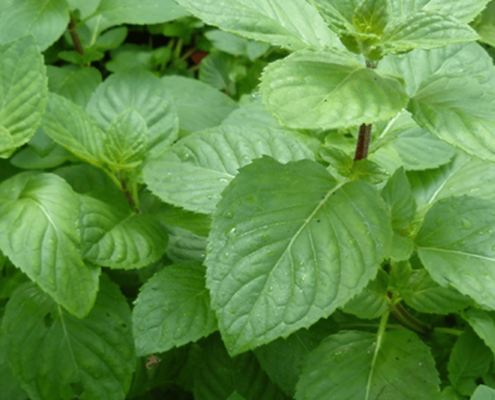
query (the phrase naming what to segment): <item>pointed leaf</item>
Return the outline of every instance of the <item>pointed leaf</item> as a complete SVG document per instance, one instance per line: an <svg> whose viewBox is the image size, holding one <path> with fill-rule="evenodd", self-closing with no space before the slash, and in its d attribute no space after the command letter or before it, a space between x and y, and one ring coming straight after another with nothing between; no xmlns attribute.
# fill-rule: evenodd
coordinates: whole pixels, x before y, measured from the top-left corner
<svg viewBox="0 0 495 400"><path fill-rule="evenodd" d="M433 400L440 399L439 380L434 361L429 348L412 331L390 331L386 333L377 355L376 362L372 363L376 345L376 335L357 331L348 331L329 336L309 356L297 387L296 400L349 399L373 400L378 398L409 400L428 399Z"/></svg>
<svg viewBox="0 0 495 400"><path fill-rule="evenodd" d="M109 165L111 169L116 171L123 170L131 170L138 167L143 161L146 156L147 140L148 133L146 123L138 112L134 109L130 108L117 116L112 122L105 134L104 139L105 148L103 154L105 160Z"/></svg>
<svg viewBox="0 0 495 400"><path fill-rule="evenodd" d="M118 115L130 108L134 108L139 113L146 123L148 130L148 150L157 154L168 148L177 137L178 131L178 120L176 108L171 95L162 81L149 72L139 70L131 72L126 72L114 74L98 87L89 102L87 107L88 113L92 115L101 129L107 130Z"/></svg>
<svg viewBox="0 0 495 400"><path fill-rule="evenodd" d="M488 312L473 308L462 313L462 317L466 320L476 333L485 343L492 351L495 355L495 316L493 312Z"/></svg>
<svg viewBox="0 0 495 400"><path fill-rule="evenodd" d="M400 82L395 79L381 75L357 61L347 53L335 49L331 51L321 52L300 51L284 59L272 63L265 69L261 86L262 99L269 111L279 118L282 124L292 128L319 129L347 128L365 123L370 124L396 116L407 103L408 99Z"/></svg>
<svg viewBox="0 0 495 400"><path fill-rule="evenodd" d="M267 42L293 51L308 47L319 49L335 46L337 42L335 35L328 29L325 23L314 7L307 3L296 0L227 0L220 8L215 0L177 0L177 2L193 14L211 25L215 25L228 32L232 32L251 39Z"/></svg>
<svg viewBox="0 0 495 400"><path fill-rule="evenodd" d="M387 8L387 0L365 0L360 2L354 11L353 18L353 24L358 33L371 34L381 36L385 27L387 24L388 17Z"/></svg>
<svg viewBox="0 0 495 400"><path fill-rule="evenodd" d="M57 67L49 65L51 66L47 66L48 86L51 92L58 94L70 100L74 103L82 107L85 107L95 89L102 82L101 73L96 69L91 67L81 68L77 67L74 69Z"/></svg>
<svg viewBox="0 0 495 400"><path fill-rule="evenodd" d="M155 217L149 214L137 214L127 206L120 207L116 203L106 202L87 196L80 196L80 221L79 226L81 234L81 253L85 259L99 265L113 268L126 269L141 268L159 259L165 253L167 242L167 234L165 229Z"/></svg>
<svg viewBox="0 0 495 400"><path fill-rule="evenodd" d="M188 230L172 226L168 226L167 228L169 236L169 242L167 248L167 257L176 263L183 263L193 261L198 261L203 262L205 258L207 242L206 237L198 235Z"/></svg>
<svg viewBox="0 0 495 400"><path fill-rule="evenodd" d="M451 75L435 75L423 82L409 104L408 108L419 125L424 127L445 141L483 159L495 160L495 136L493 132L495 128L495 91L481 86L473 79L466 77L459 77Z"/></svg>
<svg viewBox="0 0 495 400"><path fill-rule="evenodd" d="M479 385L473 394L471 400L495 400L495 389L490 388L490 387L483 385Z"/></svg>
<svg viewBox="0 0 495 400"><path fill-rule="evenodd" d="M27 142L34 135L44 113L47 94L47 80L42 56L32 36L29 36L0 47L0 153L7 152Z"/></svg>
<svg viewBox="0 0 495 400"><path fill-rule="evenodd" d="M234 177L240 167L250 163L254 159L268 154L281 162L285 162L307 158L314 159L313 153L298 138L276 129L259 129L236 127L226 127L222 126L211 130L192 134L176 143L171 149L160 156L148 161L143 170L143 177L152 192L166 202L182 207L188 210L209 214L213 212L223 190Z"/></svg>
<svg viewBox="0 0 495 400"><path fill-rule="evenodd" d="M324 0L310 0L317 8L320 13L331 28L333 30L338 33L343 34L354 31L353 21L354 11L361 2L361 0L335 0L331 2Z"/></svg>
<svg viewBox="0 0 495 400"><path fill-rule="evenodd" d="M174 347L178 347L190 342L194 342L208 335L217 330L216 318L210 307L210 298L205 281L205 267L198 263L175 265L167 267L156 274L142 287L136 300L133 315L134 336L138 355L146 355L159 352L164 352Z"/></svg>
<svg viewBox="0 0 495 400"><path fill-rule="evenodd" d="M131 382L132 373L135 368L135 357L131 326L131 317L129 307L118 287L107 278L103 277L97 300L93 309L84 319L78 319L66 313L48 296L31 283L24 284L16 290L7 306L2 328L5 333L4 344L9 362L16 374L22 381L30 397L34 399L55 399L79 397L84 392L83 397L89 400L123 400Z"/></svg>
<svg viewBox="0 0 495 400"><path fill-rule="evenodd" d="M391 238L390 218L383 202L371 185L361 181L340 184L320 165L308 160L281 165L267 156L244 168L224 192L213 220L210 238L210 252L206 259L208 284L212 297L212 307L217 313L221 333L230 353L235 354L287 335L302 327L306 327L326 316L360 292L375 275L381 259L387 254Z"/></svg>
<svg viewBox="0 0 495 400"><path fill-rule="evenodd" d="M416 244L418 248L418 255L433 279L442 286L451 285L460 292L473 298L477 303L495 309L495 247L493 243L495 228L495 205L491 202L467 196L458 198L454 197L441 200L432 207L427 213L423 224L416 238Z"/></svg>
<svg viewBox="0 0 495 400"><path fill-rule="evenodd" d="M54 140L79 157L96 166L101 167L103 157L102 155L104 147L103 138L104 133L87 114L83 109L70 101L56 94L50 93L48 98L47 109L42 122L42 127L46 134Z"/></svg>
<svg viewBox="0 0 495 400"><path fill-rule="evenodd" d="M41 50L45 50L61 36L69 24L69 9L66 0L15 0L0 13L0 45L30 34L35 38Z"/></svg>
<svg viewBox="0 0 495 400"><path fill-rule="evenodd" d="M392 220L392 226L396 229L406 228L411 222L415 214L416 208L416 203L413 196L410 185L403 168L399 168L389 180L382 191L381 195L391 210Z"/></svg>
<svg viewBox="0 0 495 400"><path fill-rule="evenodd" d="M0 186L0 250L9 257L13 264L22 270L46 292L71 313L79 317L86 315L93 306L98 288L99 269L83 263L79 250L80 239L76 224L78 213L78 198L67 183L55 175L47 174L23 173L3 182Z"/></svg>

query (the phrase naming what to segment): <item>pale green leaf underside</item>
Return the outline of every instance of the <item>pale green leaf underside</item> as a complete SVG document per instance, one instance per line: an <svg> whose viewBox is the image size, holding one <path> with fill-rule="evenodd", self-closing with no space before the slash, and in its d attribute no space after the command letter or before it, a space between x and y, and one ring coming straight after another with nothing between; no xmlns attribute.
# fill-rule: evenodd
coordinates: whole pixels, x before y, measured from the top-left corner
<svg viewBox="0 0 495 400"><path fill-rule="evenodd" d="M50 174L25 173L16 176L0 184L0 250L19 268L23 271L46 292L71 313L79 317L86 315L93 305L98 287L99 269L84 264L79 252L80 239L76 224L78 213L78 198L67 183L57 176Z"/></svg>
<svg viewBox="0 0 495 400"><path fill-rule="evenodd" d="M481 158L495 161L495 100L495 95L494 91L477 83L474 79L466 77L449 75L435 75L423 82L409 103L408 108L419 125L424 127L447 142Z"/></svg>
<svg viewBox="0 0 495 400"><path fill-rule="evenodd" d="M355 399L372 400L383 398L388 399L414 400L423 399L440 399L438 372L435 367L435 362L428 347L411 331L390 331L385 334L374 366L372 362L376 344L376 335L370 333L354 331L348 331L327 337L309 356L297 386L296 399L301 400Z"/></svg>
<svg viewBox="0 0 495 400"><path fill-rule="evenodd" d="M217 126L233 111L239 107L233 100L223 93L200 81L178 76L164 76L162 80L174 98L177 108L179 119L179 126L181 131L188 133L203 130Z"/></svg>
<svg viewBox="0 0 495 400"><path fill-rule="evenodd" d="M338 184L321 165L306 160L282 165L267 157L263 158L244 168L224 192L213 220L207 259L207 282L212 298L212 307L217 313L221 333L230 353L235 354L287 335L302 327L306 327L328 315L358 293L376 273L379 262L387 254L392 234L389 217L385 205L372 187L364 182Z"/></svg>
<svg viewBox="0 0 495 400"><path fill-rule="evenodd" d="M148 149L154 154L158 154L168 148L178 135L178 120L177 111L171 95L162 81L148 71L137 70L139 71L117 73L105 80L96 90L88 103L87 110L101 129L107 130L118 115L131 108L138 112L146 123L148 130Z"/></svg>
<svg viewBox="0 0 495 400"><path fill-rule="evenodd" d="M239 168L264 155L268 155L282 162L294 161L302 159L313 159L315 155L297 138L292 136L286 132L274 129L253 129L230 126L223 126L206 131L191 134L174 145L171 149L160 156L148 161L143 170L143 177L152 192L165 201L188 210L211 214L220 199L221 192L236 175Z"/></svg>
<svg viewBox="0 0 495 400"><path fill-rule="evenodd" d="M495 206L492 202L467 196L458 198L454 197L441 200L430 209L426 215L424 222L415 240L418 248L418 253L421 260L433 279L442 286L450 285L462 293L467 295L480 304L495 309L495 250L494 241L495 225Z"/></svg>
<svg viewBox="0 0 495 400"><path fill-rule="evenodd" d="M24 384L31 399L51 399L72 398L81 394L73 390L84 390L84 398L91 400L122 400L130 386L132 373L135 368L135 357L131 326L131 317L129 308L118 287L107 279L102 279L101 286L94 308L84 319L78 319L66 313L32 283L27 283L19 287L14 293L8 304L2 326L8 359L16 374Z"/></svg>
<svg viewBox="0 0 495 400"><path fill-rule="evenodd" d="M167 237L166 230L154 216L147 214L137 214L130 209L126 209L88 196L80 195L81 208L80 212L81 252L86 260L102 266L121 269L130 269L143 267L159 259L165 252L167 244Z"/></svg>
<svg viewBox="0 0 495 400"><path fill-rule="evenodd" d="M205 285L205 267L198 263L185 264L169 266L152 277L142 288L137 298L133 312L133 323L136 346L138 355L146 355L158 352L164 352L174 347L178 347L190 342L194 342L203 337L207 336L217 329L216 317L210 307L210 297Z"/></svg>
<svg viewBox="0 0 495 400"><path fill-rule="evenodd" d="M103 138L104 133L81 107L58 95L50 93L48 98L47 109L42 122L42 127L46 134L58 143L79 157L96 166L101 167L104 147Z"/></svg>
<svg viewBox="0 0 495 400"><path fill-rule="evenodd" d="M296 0L231 0L227 1L207 0L176 0L189 11L209 24L218 26L223 30L241 35L248 38L265 42L280 46L293 51L309 47L320 49L337 46L339 41L334 34L328 28L322 18L314 7L307 3Z"/></svg>
<svg viewBox="0 0 495 400"><path fill-rule="evenodd" d="M67 27L69 20L69 9L66 0L15 0L4 10L0 14L0 45L30 34L35 38L41 50L45 50L61 36Z"/></svg>
<svg viewBox="0 0 495 400"><path fill-rule="evenodd" d="M334 49L326 52L299 51L282 60L272 63L265 69L261 86L262 99L268 110L278 117L282 124L294 128L315 129L319 128L328 129L353 127L365 123L369 124L394 117L406 106L408 99L400 81L381 75L359 63L349 55Z"/></svg>
<svg viewBox="0 0 495 400"><path fill-rule="evenodd" d="M34 134L41 121L45 108L47 93L47 82L43 59L32 35L0 47L0 153L7 152L27 142Z"/></svg>

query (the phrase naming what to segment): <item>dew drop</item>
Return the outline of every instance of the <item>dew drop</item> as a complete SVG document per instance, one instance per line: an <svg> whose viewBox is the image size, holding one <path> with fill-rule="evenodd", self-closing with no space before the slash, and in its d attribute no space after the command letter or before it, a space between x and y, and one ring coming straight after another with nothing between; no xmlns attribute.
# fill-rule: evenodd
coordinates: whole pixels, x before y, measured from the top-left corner
<svg viewBox="0 0 495 400"><path fill-rule="evenodd" d="M463 219L461 220L462 228L465 229L471 229L473 225L471 221L467 219Z"/></svg>

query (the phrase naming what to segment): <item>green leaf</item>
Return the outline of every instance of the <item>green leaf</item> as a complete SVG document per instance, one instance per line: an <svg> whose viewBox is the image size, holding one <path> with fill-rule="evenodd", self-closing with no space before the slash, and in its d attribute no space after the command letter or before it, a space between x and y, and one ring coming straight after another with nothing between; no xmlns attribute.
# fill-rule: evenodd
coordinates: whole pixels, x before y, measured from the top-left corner
<svg viewBox="0 0 495 400"><path fill-rule="evenodd" d="M468 399L455 390L452 386L447 386L442 392L441 400L465 400Z"/></svg>
<svg viewBox="0 0 495 400"><path fill-rule="evenodd" d="M41 50L45 50L61 36L69 24L69 9L66 0L16 0L0 12L0 44L4 44L30 34L34 37Z"/></svg>
<svg viewBox="0 0 495 400"><path fill-rule="evenodd" d="M239 174L224 191L213 220L209 243L210 251L206 259L208 284L212 297L212 307L217 313L221 333L230 354L236 354L308 326L331 313L361 291L375 275L380 261L388 253L391 237L390 219L384 203L371 185L361 181L339 184L321 165L308 160L282 165L266 156L241 169Z"/></svg>
<svg viewBox="0 0 495 400"><path fill-rule="evenodd" d="M74 103L82 107L85 107L95 89L102 82L101 73L96 69L91 67L83 68L75 68L63 67L47 66L48 84L49 90L54 93L58 94L70 100Z"/></svg>
<svg viewBox="0 0 495 400"><path fill-rule="evenodd" d="M96 11L98 7L101 0L67 0L67 4L68 3L71 10L78 10L80 14L80 18L82 19L86 18Z"/></svg>
<svg viewBox="0 0 495 400"><path fill-rule="evenodd" d="M204 83L209 85L218 90L224 90L231 96L235 96L237 93L237 82L246 76L247 72L245 64L242 59L222 52L213 51L201 61L199 73L199 80Z"/></svg>
<svg viewBox="0 0 495 400"><path fill-rule="evenodd" d="M166 76L161 79L174 98L179 118L179 128L185 134L214 127L220 125L223 120L233 111L238 108L237 104L227 96L200 81L178 76Z"/></svg>
<svg viewBox="0 0 495 400"><path fill-rule="evenodd" d="M442 14L437 12L425 11L421 11L401 19L393 21L385 28L380 43L384 48L386 52L400 52L410 50L417 48L426 49L431 49L441 47L450 44L477 40L480 36L468 25L460 22L452 16Z"/></svg>
<svg viewBox="0 0 495 400"><path fill-rule="evenodd" d="M0 47L0 153L8 152L25 143L34 135L44 113L47 94L47 81L42 57L32 35Z"/></svg>
<svg viewBox="0 0 495 400"><path fill-rule="evenodd" d="M205 33L205 37L212 42L214 48L232 55L248 57L252 61L264 54L270 48L269 44L261 42L248 40L233 34L219 30L211 30L206 32Z"/></svg>
<svg viewBox="0 0 495 400"><path fill-rule="evenodd" d="M480 41L494 47L495 43L495 2L490 1L486 8L481 14L481 19L479 23L475 23L474 26L481 38Z"/></svg>
<svg viewBox="0 0 495 400"><path fill-rule="evenodd" d="M298 138L276 129L259 129L222 126L206 131L192 134L176 143L171 149L160 156L149 160L143 168L143 178L152 192L166 202L182 207L188 210L211 214L219 200L221 192L236 175L239 168L264 155L270 155L281 162L285 162L303 159L313 159L313 154Z"/></svg>
<svg viewBox="0 0 495 400"><path fill-rule="evenodd" d="M197 261L204 262L206 251L206 237L198 235L189 230L183 229L179 227L169 226L167 228L169 235L169 242L167 248L167 256L175 263L184 263L192 261Z"/></svg>
<svg viewBox="0 0 495 400"><path fill-rule="evenodd" d="M117 73L106 79L104 83L99 86L91 98L87 107L88 113L92 115L101 129L108 130L112 122L123 112L132 107L139 113L146 123L148 130L148 149L153 154L158 154L169 147L173 141L177 139L178 129L178 121L177 112L171 95L162 81L148 71L136 70L138 71Z"/></svg>
<svg viewBox="0 0 495 400"><path fill-rule="evenodd" d="M226 400L244 400L246 399L235 391L228 397L228 399Z"/></svg>
<svg viewBox="0 0 495 400"><path fill-rule="evenodd" d="M406 237L402 236L395 231L392 242L392 249L390 254L390 258L395 261L405 261L409 259L414 250L414 242L410 239Z"/></svg>
<svg viewBox="0 0 495 400"><path fill-rule="evenodd" d="M449 379L453 386L461 393L468 396L472 395L477 386L476 381L484 375L489 369L490 365L493 360L493 353L487 347L471 330L467 330L458 339L452 351L448 365Z"/></svg>
<svg viewBox="0 0 495 400"><path fill-rule="evenodd" d="M163 223L170 226L177 227L190 231L199 236L207 237L210 230L211 222L211 216L204 214L195 213L176 207L160 202L163 206L158 213L155 213Z"/></svg>
<svg viewBox="0 0 495 400"><path fill-rule="evenodd" d="M99 269L83 263L79 251L80 239L76 223L78 213L78 198L66 182L52 174L23 173L3 182L0 186L0 250L9 257L13 264L22 270L47 293L72 314L81 317L87 314L93 306L98 288Z"/></svg>
<svg viewBox="0 0 495 400"><path fill-rule="evenodd" d="M68 161L71 156L67 150L61 146L56 145L50 152L43 156L41 156L31 147L27 147L17 152L10 160L12 164L20 168L27 169L44 169L56 167Z"/></svg>
<svg viewBox="0 0 495 400"><path fill-rule="evenodd" d="M195 375L193 392L195 400L209 400L226 399L235 391L247 400L285 400L286 398L279 388L272 383L252 353L243 354L233 358L229 356L221 340L218 335L212 335L202 342L200 347L195 349L194 355Z"/></svg>
<svg viewBox="0 0 495 400"><path fill-rule="evenodd" d="M340 34L345 34L354 31L353 21L354 11L362 1L360 0L335 0L331 2L324 0L310 0L311 3L315 4L318 10L332 30Z"/></svg>
<svg viewBox="0 0 495 400"><path fill-rule="evenodd" d="M383 198L391 210L392 220L392 225L394 229L404 229L410 224L414 217L416 210L416 203L414 199L410 184L406 177L404 169L400 167L388 181L381 193Z"/></svg>
<svg viewBox="0 0 495 400"><path fill-rule="evenodd" d="M358 62L346 52L334 49L330 51L320 52L300 51L284 59L270 64L265 70L261 86L262 99L269 111L279 118L283 125L293 128L318 129L348 128L364 123L369 124L395 117L399 111L406 106L408 98L401 84L398 80L382 75Z"/></svg>
<svg viewBox="0 0 495 400"><path fill-rule="evenodd" d="M138 25L161 23L173 20L188 15L186 11L172 0L141 0L137 3L133 0L101 0L93 18L89 20L89 26L94 27L95 35L111 27L124 24L140 24Z"/></svg>
<svg viewBox="0 0 495 400"><path fill-rule="evenodd" d="M476 390L475 390L471 399L472 400L495 400L495 389L493 389L487 386L483 385L479 385Z"/></svg>
<svg viewBox="0 0 495 400"><path fill-rule="evenodd" d="M84 319L78 319L68 314L32 283L25 284L18 288L7 305L2 325L4 347L10 364L31 398L36 399L65 399L82 396L89 400L123 400L130 385L132 374L135 368L135 357L131 326L131 314L125 298L120 292L118 287L103 276L97 300L93 309Z"/></svg>
<svg viewBox="0 0 495 400"><path fill-rule="evenodd" d="M338 41L335 36L327 27L325 23L314 7L307 3L296 0L230 0L223 3L221 8L215 0L177 0L177 2L193 14L211 25L217 26L224 30L252 39L270 43L293 51L308 47L319 49L336 46Z"/></svg>
<svg viewBox="0 0 495 400"><path fill-rule="evenodd" d="M105 133L104 140L105 147L103 153L103 157L112 170L116 171L123 170L131 170L136 168L142 163L146 156L148 133L146 123L138 112L134 108L130 108L117 116L112 122Z"/></svg>
<svg viewBox="0 0 495 400"><path fill-rule="evenodd" d="M410 101L408 108L419 125L424 127L445 141L483 159L495 160L495 137L493 133L495 126L495 91L480 85L473 78L438 74L424 81Z"/></svg>
<svg viewBox="0 0 495 400"><path fill-rule="evenodd" d="M430 276L426 270L420 270L413 273L409 280L405 289L400 291L400 294L408 306L420 312L444 315L451 313L456 313L472 304L471 299L450 288L439 286Z"/></svg>
<svg viewBox="0 0 495 400"><path fill-rule="evenodd" d="M355 9L353 15L353 24L358 33L371 34L381 36L385 27L387 24L388 15L387 10L387 0L365 0L360 2L358 6Z"/></svg>
<svg viewBox="0 0 495 400"><path fill-rule="evenodd" d="M433 279L442 286L450 285L462 293L471 297L479 304L495 309L495 247L492 243L495 229L495 206L492 202L467 196L458 198L454 197L441 200L432 207L427 213L423 224L416 238L416 244L418 248L418 255Z"/></svg>
<svg viewBox="0 0 495 400"><path fill-rule="evenodd" d="M205 268L199 263L180 264L167 267L156 274L142 287L135 303L133 314L133 322L135 342L138 355L145 355L160 352L164 352L174 347L178 347L190 342L194 342L208 335L217 330L216 318L210 307L210 297L205 285Z"/></svg>
<svg viewBox="0 0 495 400"><path fill-rule="evenodd" d="M466 320L476 333L485 343L492 351L495 355L495 316L493 312L488 312L473 308L462 313L462 317Z"/></svg>
<svg viewBox="0 0 495 400"><path fill-rule="evenodd" d="M434 361L429 349L412 331L390 331L385 334L374 364L373 357L376 345L376 335L357 331L348 331L329 336L309 356L297 387L296 400L318 400L329 399L329 393L332 399L357 399L372 400L381 398L407 400L430 399L440 399L439 380Z"/></svg>
<svg viewBox="0 0 495 400"><path fill-rule="evenodd" d="M48 95L47 109L42 122L42 127L46 134L54 140L79 157L96 166L101 167L103 158L102 154L104 147L103 139L104 133L87 114L81 107L58 95L51 93Z"/></svg>
<svg viewBox="0 0 495 400"><path fill-rule="evenodd" d="M342 310L346 313L352 314L362 319L376 319L383 315L389 308L389 304L387 292L388 282L387 274L381 270L378 270L377 277L367 285L363 291L346 303Z"/></svg>
<svg viewBox="0 0 495 400"><path fill-rule="evenodd" d="M121 269L131 269L143 267L159 259L165 253L167 242L166 230L154 216L149 214L137 214L128 206L119 206L113 202L107 202L87 196L80 195L80 218L79 227L81 234L81 252L85 259L102 266Z"/></svg>
<svg viewBox="0 0 495 400"><path fill-rule="evenodd" d="M7 364L5 357L5 353L2 351L0 354L0 387L2 388L2 392L0 395L0 400L25 400L29 397L22 388L20 383L15 377L11 369Z"/></svg>
<svg viewBox="0 0 495 400"><path fill-rule="evenodd" d="M285 339L280 338L266 345L260 347L254 350L255 355L263 369L266 371L272 381L278 385L286 394L292 398L295 393L296 384L302 371L306 359L310 352L316 348L325 337L337 331L338 325L330 319L322 319L308 329L302 329L295 332Z"/></svg>

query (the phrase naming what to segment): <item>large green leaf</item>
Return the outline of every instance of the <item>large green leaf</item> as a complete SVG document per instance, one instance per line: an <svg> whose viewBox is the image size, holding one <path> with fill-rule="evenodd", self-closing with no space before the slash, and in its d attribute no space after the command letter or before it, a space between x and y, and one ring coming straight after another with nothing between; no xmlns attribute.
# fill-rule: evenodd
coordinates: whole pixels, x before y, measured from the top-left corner
<svg viewBox="0 0 495 400"><path fill-rule="evenodd" d="M472 400L495 400L495 389L493 389L487 386L483 385L479 385L476 390L475 390L471 399Z"/></svg>
<svg viewBox="0 0 495 400"><path fill-rule="evenodd" d="M162 81L149 72L138 70L139 71L117 73L108 78L97 89L88 103L87 110L95 119L101 129L107 130L118 115L130 108L134 108L139 113L146 123L148 130L148 150L155 154L159 153L168 148L178 135L178 118L176 108L171 95Z"/></svg>
<svg viewBox="0 0 495 400"><path fill-rule="evenodd" d="M84 398L90 400L123 400L130 385L136 359L131 329L131 314L125 298L120 292L118 287L107 279L102 279L101 286L95 306L85 318L78 319L66 313L51 299L31 283L27 283L18 288L7 305L1 329L5 332L2 343L10 364L33 400Z"/></svg>
<svg viewBox="0 0 495 400"><path fill-rule="evenodd" d="M309 356L297 387L296 400L345 400L358 399L362 400L389 399L414 400L423 399L433 400L440 399L439 380L434 361L429 348L412 331L392 331L385 333L375 361L376 334L354 331L348 331L329 336Z"/></svg>
<svg viewBox="0 0 495 400"><path fill-rule="evenodd" d="M261 368L253 353L243 354L233 358L229 356L219 336L213 335L201 343L201 347L197 348L194 354L194 400L210 400L227 399L233 392L237 392L247 400L285 400L286 398L279 388L271 382L267 375Z"/></svg>
<svg viewBox="0 0 495 400"><path fill-rule="evenodd" d="M452 350L448 365L449 379L453 386L461 393L468 396L472 394L476 388L478 380L488 371L493 360L493 354L487 347L480 338L475 335L471 330L467 330L460 336Z"/></svg>
<svg viewBox="0 0 495 400"><path fill-rule="evenodd" d="M66 0L16 0L0 12L0 44L4 44L29 34L33 36L41 49L44 50L57 40L64 32L69 22L69 8Z"/></svg>
<svg viewBox="0 0 495 400"><path fill-rule="evenodd" d="M481 85L473 78L451 75L437 74L424 81L411 99L408 108L414 118L419 124L449 143L481 158L495 161L495 96L495 92L490 88Z"/></svg>
<svg viewBox="0 0 495 400"><path fill-rule="evenodd" d="M2 351L0 354L0 387L2 388L2 392L0 394L0 400L26 400L28 396L21 386L19 380L15 378L11 369L7 364L5 352Z"/></svg>
<svg viewBox="0 0 495 400"><path fill-rule="evenodd" d="M29 36L0 47L0 158L2 153L8 152L25 143L32 137L41 121L45 108L47 93L47 80L42 56L32 36Z"/></svg>
<svg viewBox="0 0 495 400"><path fill-rule="evenodd" d="M80 240L76 219L79 213L77 196L66 182L52 174L23 173L3 182L0 186L0 249L17 267L21 269L46 292L71 313L79 317L86 315L93 306L98 288L99 269L83 263L79 250Z"/></svg>
<svg viewBox="0 0 495 400"><path fill-rule="evenodd" d="M241 35L248 38L266 42L286 48L293 51L308 47L319 49L336 46L338 41L335 36L328 28L316 9L305 1L291 0L230 0L223 2L221 6L214 0L176 0L189 11L209 24L218 26L223 30Z"/></svg>
<svg viewBox="0 0 495 400"><path fill-rule="evenodd" d="M495 206L493 202L467 196L442 199L431 208L426 215L423 225L417 235L416 242L419 257L434 280L444 287L450 285L460 292L469 296L480 304L495 309L495 248L493 240L495 232Z"/></svg>
<svg viewBox="0 0 495 400"><path fill-rule="evenodd" d="M180 130L184 133L189 133L210 128L217 126L233 111L238 108L237 104L231 99L223 93L200 81L178 76L166 76L161 79L165 84L175 100L179 118L179 124Z"/></svg>
<svg viewBox="0 0 495 400"><path fill-rule="evenodd" d="M265 69L261 86L262 99L269 111L278 117L283 124L292 128L321 128L325 129L353 127L365 123L369 124L394 117L406 106L408 98L401 83L397 80L380 74L360 63L346 52L335 49L323 52L300 51L282 60L272 63Z"/></svg>
<svg viewBox="0 0 495 400"><path fill-rule="evenodd" d="M50 93L48 98L47 109L42 122L42 128L47 135L79 157L92 164L99 167L103 165L104 136L103 132L81 107L58 95Z"/></svg>
<svg viewBox="0 0 495 400"><path fill-rule="evenodd" d="M148 184L150 190L164 201L184 208L188 210L211 214L220 199L221 192L236 175L239 168L264 155L268 155L282 162L294 161L302 159L313 159L314 155L297 137L276 129L258 129L227 126L222 126L211 130L191 134L177 143L168 151L146 163L143 172L144 181Z"/></svg>
<svg viewBox="0 0 495 400"><path fill-rule="evenodd" d="M157 260L164 255L167 244L167 234L165 229L153 215L147 214L137 214L127 205L120 206L113 201L105 201L82 195L80 199L80 218L79 227L81 234L81 253L85 259L98 265L121 269L131 269L144 267Z"/></svg>
<svg viewBox="0 0 495 400"><path fill-rule="evenodd" d="M210 297L205 285L205 267L196 262L187 264L168 266L156 274L142 287L135 303L133 318L134 335L138 355L146 355L159 352L164 352L176 346L178 347L190 342L194 342L212 333L217 329L216 318L210 307Z"/></svg>
<svg viewBox="0 0 495 400"><path fill-rule="evenodd" d="M388 252L392 234L390 218L385 205L372 186L362 181L339 184L321 165L307 160L283 165L266 156L241 169L239 174L224 191L213 220L206 263L208 268L207 279L212 298L212 307L217 313L220 330L229 352L235 354L287 335L326 316L360 292L375 275L380 262Z"/></svg>
<svg viewBox="0 0 495 400"><path fill-rule="evenodd" d="M495 314L492 312L488 312L473 308L462 313L462 317L466 320L476 333L485 343L492 351L495 355Z"/></svg>

